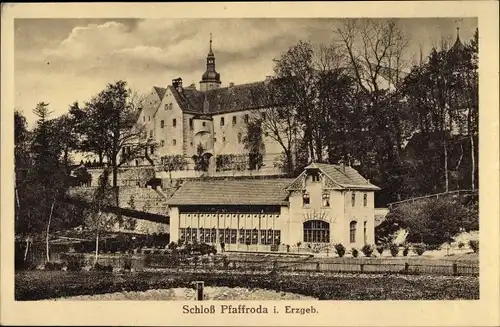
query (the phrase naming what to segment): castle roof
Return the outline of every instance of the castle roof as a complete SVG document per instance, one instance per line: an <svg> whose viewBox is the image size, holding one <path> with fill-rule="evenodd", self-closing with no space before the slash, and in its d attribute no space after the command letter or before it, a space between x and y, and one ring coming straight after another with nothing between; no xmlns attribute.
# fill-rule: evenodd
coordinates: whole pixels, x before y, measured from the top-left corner
<svg viewBox="0 0 500 327"><path fill-rule="evenodd" d="M266 95L267 89L264 81L256 82L226 87L206 91L206 95L209 105L207 114L213 114L242 111L247 110L264 107L268 98ZM184 112L193 113L203 113L203 104L205 97L205 93L192 88L184 88L180 91L170 86L168 86L180 107Z"/></svg>
<svg viewBox="0 0 500 327"><path fill-rule="evenodd" d="M243 179L239 180L210 180L186 181L182 185L167 202L168 205L286 205L288 196L286 188L294 179Z"/></svg>

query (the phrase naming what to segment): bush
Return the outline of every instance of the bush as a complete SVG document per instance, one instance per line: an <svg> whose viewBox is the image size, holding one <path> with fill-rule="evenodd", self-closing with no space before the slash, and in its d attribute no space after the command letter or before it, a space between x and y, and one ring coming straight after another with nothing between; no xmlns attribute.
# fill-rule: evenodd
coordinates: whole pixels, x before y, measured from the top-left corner
<svg viewBox="0 0 500 327"><path fill-rule="evenodd" d="M65 263L61 262L54 262L48 261L50 262L46 262L44 266L45 270L52 270L50 271L62 270L66 265Z"/></svg>
<svg viewBox="0 0 500 327"><path fill-rule="evenodd" d="M421 255L425 252L427 248L425 244L421 243L418 243L413 245L413 249L416 254L420 256Z"/></svg>
<svg viewBox="0 0 500 327"><path fill-rule="evenodd" d="M102 265L98 263L96 263L93 268L94 272L95 271L112 272L113 271L113 267L110 265Z"/></svg>
<svg viewBox="0 0 500 327"><path fill-rule="evenodd" d="M461 249L466 245L462 242L459 242L458 244L458 248Z"/></svg>
<svg viewBox="0 0 500 327"><path fill-rule="evenodd" d="M472 249L474 253L478 253L479 251L479 240L470 240L469 243L470 248Z"/></svg>
<svg viewBox="0 0 500 327"><path fill-rule="evenodd" d="M385 247L382 245L378 245L376 248L377 252L381 255L382 255L383 251L384 253Z"/></svg>
<svg viewBox="0 0 500 327"><path fill-rule="evenodd" d="M132 259L127 257L126 259L125 257L124 263L124 267L123 265L124 270L129 271L131 271L132 267Z"/></svg>
<svg viewBox="0 0 500 327"><path fill-rule="evenodd" d="M343 257L345 254L346 250L344 246L340 243L334 245L335 251L339 257Z"/></svg>
<svg viewBox="0 0 500 327"><path fill-rule="evenodd" d="M374 249L372 245L364 245L361 250L364 254L367 257L371 257L372 253L373 253Z"/></svg>
<svg viewBox="0 0 500 327"><path fill-rule="evenodd" d="M395 257L398 255L399 251L399 245L392 243L394 244L391 244L389 248L392 256Z"/></svg>
<svg viewBox="0 0 500 327"><path fill-rule="evenodd" d="M410 249L408 245L405 245L404 249L403 250L403 256L408 256Z"/></svg>
<svg viewBox="0 0 500 327"><path fill-rule="evenodd" d="M84 261L83 257L75 255L70 255L66 257L67 265L67 269L70 271L80 271L84 265Z"/></svg>
<svg viewBox="0 0 500 327"><path fill-rule="evenodd" d="M427 249L430 250L439 250L441 248L441 244L427 244Z"/></svg>
<svg viewBox="0 0 500 327"><path fill-rule="evenodd" d="M352 248L351 252L352 256L356 258L357 257L358 257L359 252L356 248Z"/></svg>

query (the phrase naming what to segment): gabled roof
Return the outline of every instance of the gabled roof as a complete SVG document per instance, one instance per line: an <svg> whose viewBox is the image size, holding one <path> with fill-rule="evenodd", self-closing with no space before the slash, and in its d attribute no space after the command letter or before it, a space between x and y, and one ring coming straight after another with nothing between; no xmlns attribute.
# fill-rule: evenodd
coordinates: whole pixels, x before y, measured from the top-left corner
<svg viewBox="0 0 500 327"><path fill-rule="evenodd" d="M287 186L294 180L290 179L247 179L243 180L216 180L194 181L186 181L173 195L166 203L169 205L284 205L288 204L287 199L288 195Z"/></svg>
<svg viewBox="0 0 500 327"><path fill-rule="evenodd" d="M300 185L302 179L307 173L308 170L317 169L319 170L331 180L329 181L334 182L335 188L346 189L380 190L380 188L372 184L358 173L355 169L349 166L345 166L343 169L340 165L325 164L321 163L313 163L306 167L304 172L295 179L294 183L292 183L290 189L295 186L299 183Z"/></svg>
<svg viewBox="0 0 500 327"><path fill-rule="evenodd" d="M163 98L166 92L166 88L159 87L155 86L153 86L153 87L157 94L160 100L160 102Z"/></svg>

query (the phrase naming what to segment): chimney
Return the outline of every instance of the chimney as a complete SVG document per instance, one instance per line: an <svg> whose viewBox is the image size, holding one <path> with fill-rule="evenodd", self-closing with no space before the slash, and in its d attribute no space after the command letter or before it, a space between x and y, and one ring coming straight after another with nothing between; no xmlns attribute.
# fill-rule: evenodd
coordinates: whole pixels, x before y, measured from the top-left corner
<svg viewBox="0 0 500 327"><path fill-rule="evenodd" d="M182 92L182 78L178 77L180 78L174 79L172 81L172 85L178 92Z"/></svg>

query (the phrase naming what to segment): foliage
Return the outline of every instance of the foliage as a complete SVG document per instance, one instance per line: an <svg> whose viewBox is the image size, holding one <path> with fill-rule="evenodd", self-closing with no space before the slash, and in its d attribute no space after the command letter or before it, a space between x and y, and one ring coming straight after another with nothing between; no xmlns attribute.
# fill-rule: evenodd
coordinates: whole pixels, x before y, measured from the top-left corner
<svg viewBox="0 0 500 327"><path fill-rule="evenodd" d="M76 102L70 108L70 117L75 123L76 136L83 141L78 145L81 151L94 153L99 156L100 163L106 158L112 171L112 185L117 186L118 168L134 159L142 157L149 158L148 152L153 152L157 146L153 139L148 137L145 125L138 123L138 116L144 104L144 99L136 96L127 86L126 81L119 81L108 84L106 88L90 99L83 109Z"/></svg>
<svg viewBox="0 0 500 327"><path fill-rule="evenodd" d="M469 243L470 248L475 252L473 253L479 253L479 240L470 240Z"/></svg>
<svg viewBox="0 0 500 327"><path fill-rule="evenodd" d="M194 169L198 171L208 171L209 166L210 164L209 160L210 156L209 155L205 153L205 149L203 147L201 143L197 145L197 154L192 156L195 163L195 165Z"/></svg>
<svg viewBox="0 0 500 327"><path fill-rule="evenodd" d="M390 235L401 228L408 230L408 241L424 243L430 245L439 245L445 242L451 241L452 237L463 230L477 230L479 226L477 206L463 205L457 200L449 198L440 198L412 203L404 203L389 211L385 219L376 229L376 233L378 238Z"/></svg>
<svg viewBox="0 0 500 327"><path fill-rule="evenodd" d="M363 246L361 250L366 257L371 257L371 256L374 251L374 246L366 244L366 245Z"/></svg>
<svg viewBox="0 0 500 327"><path fill-rule="evenodd" d="M359 253L358 249L354 248L352 248L351 251L352 256L356 258L357 256L358 258Z"/></svg>
<svg viewBox="0 0 500 327"><path fill-rule="evenodd" d="M247 156L243 155L227 154L229 155L216 155L216 171L223 171L227 170L234 171L244 171L247 167Z"/></svg>
<svg viewBox="0 0 500 327"><path fill-rule="evenodd" d="M407 256L409 253L410 249L408 245L405 245L403 251L403 256Z"/></svg>
<svg viewBox="0 0 500 327"><path fill-rule="evenodd" d="M399 251L399 245L395 244L390 244L389 248L390 250L391 255L394 257L396 257L398 255Z"/></svg>
<svg viewBox="0 0 500 327"><path fill-rule="evenodd" d="M246 131L245 135L242 140L244 147L248 152L248 170L257 170L261 168L264 164L263 159L265 152L265 144L263 138L262 119L251 119L246 124Z"/></svg>
<svg viewBox="0 0 500 327"><path fill-rule="evenodd" d="M184 156L182 155L171 155L167 156L163 156L161 159L163 170L168 172L173 171L182 171L186 169L188 164L188 163Z"/></svg>
<svg viewBox="0 0 500 327"><path fill-rule="evenodd" d="M385 247L386 246L381 245L377 245L376 249L380 256L381 254L382 256L383 251L384 253Z"/></svg>
<svg viewBox="0 0 500 327"><path fill-rule="evenodd" d="M203 280L206 286L221 287L241 287L249 289L267 289L306 295L322 300L436 300L479 299L479 279L475 277L411 276L328 276L311 273L292 275L280 275L278 279L268 275L242 273L198 272L169 273L159 274L155 272L140 272L136 274L123 274L117 275L99 271L70 273L66 272L47 272L34 271L15 275L15 299L19 301L47 299L52 298L120 292L145 291L152 289L190 288L193 281ZM381 287L371 287L377 284Z"/></svg>
<svg viewBox="0 0 500 327"><path fill-rule="evenodd" d="M425 244L421 243L415 243L417 244L413 244L413 249L416 254L420 256L421 255L425 252L427 248Z"/></svg>
<svg viewBox="0 0 500 327"><path fill-rule="evenodd" d="M335 251L339 257L343 257L345 255L346 249L344 245L340 243L338 243L334 245Z"/></svg>
<svg viewBox="0 0 500 327"><path fill-rule="evenodd" d="M459 242L458 244L458 248L461 249L466 245L462 242Z"/></svg>

